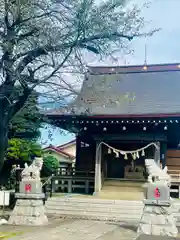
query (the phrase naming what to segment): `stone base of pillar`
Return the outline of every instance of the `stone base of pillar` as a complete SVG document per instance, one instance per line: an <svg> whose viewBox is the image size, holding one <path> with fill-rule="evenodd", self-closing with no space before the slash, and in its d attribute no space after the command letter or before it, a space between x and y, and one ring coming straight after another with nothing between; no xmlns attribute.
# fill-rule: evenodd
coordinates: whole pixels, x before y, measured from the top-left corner
<svg viewBox="0 0 180 240"><path fill-rule="evenodd" d="M33 226L44 225L48 223L48 219L45 213L45 208L43 202L43 194L28 194L28 196L24 194L24 199L21 193L20 199L17 199L16 204L9 219L8 224L13 225L31 225Z"/></svg>
<svg viewBox="0 0 180 240"><path fill-rule="evenodd" d="M93 192L93 196L99 196L100 192Z"/></svg>
<svg viewBox="0 0 180 240"><path fill-rule="evenodd" d="M178 230L176 226L176 222L170 210L170 207L159 206L149 205L145 205L143 212L143 214L139 224L138 229L137 231L139 235L143 234L150 235L167 236L172 237L177 237L178 233Z"/></svg>

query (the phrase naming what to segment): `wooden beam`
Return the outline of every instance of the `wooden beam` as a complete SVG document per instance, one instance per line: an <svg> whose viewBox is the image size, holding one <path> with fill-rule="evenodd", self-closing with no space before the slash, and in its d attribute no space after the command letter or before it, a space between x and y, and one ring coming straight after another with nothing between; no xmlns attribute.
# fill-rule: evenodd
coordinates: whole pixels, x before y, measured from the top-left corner
<svg viewBox="0 0 180 240"><path fill-rule="evenodd" d="M163 134L145 134L147 133L141 134L131 134L125 133L123 134L102 134L93 135L94 139L97 141L102 140L100 141L111 140L115 140L132 141L165 141L165 142L167 141L167 137Z"/></svg>

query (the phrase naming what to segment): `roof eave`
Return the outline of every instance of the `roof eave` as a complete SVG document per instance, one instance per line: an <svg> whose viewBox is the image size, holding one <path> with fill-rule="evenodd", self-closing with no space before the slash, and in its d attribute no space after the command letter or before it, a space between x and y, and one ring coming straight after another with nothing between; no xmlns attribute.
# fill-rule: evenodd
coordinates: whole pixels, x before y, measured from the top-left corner
<svg viewBox="0 0 180 240"><path fill-rule="evenodd" d="M76 139L75 139L73 140L72 140L64 144L57 146L57 148L62 149L63 149L76 144Z"/></svg>
<svg viewBox="0 0 180 240"><path fill-rule="evenodd" d="M51 147L47 147L43 149L44 153L46 151L52 150L51 151L58 153L58 154L63 156L69 159L73 160L75 157L76 156L72 156L64 152L59 149L60 150L56 149L55 149Z"/></svg>
<svg viewBox="0 0 180 240"><path fill-rule="evenodd" d="M59 117L64 118L80 118L84 117L91 118L163 118L176 117L180 117L180 113L151 113L147 114L117 114L109 115L111 114L91 115L67 115L55 114L47 115L47 117L51 118L55 118Z"/></svg>

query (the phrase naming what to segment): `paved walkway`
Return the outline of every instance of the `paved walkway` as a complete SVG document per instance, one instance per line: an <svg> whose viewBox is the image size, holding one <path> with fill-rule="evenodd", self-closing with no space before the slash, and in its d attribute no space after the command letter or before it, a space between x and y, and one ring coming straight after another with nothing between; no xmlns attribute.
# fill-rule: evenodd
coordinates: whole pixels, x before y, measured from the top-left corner
<svg viewBox="0 0 180 240"><path fill-rule="evenodd" d="M0 231L6 231L17 232L17 236L5 238L5 239L14 240L44 240L85 240L83 239L90 240L115 240L119 239L124 240L133 240L136 236L136 232L126 227L120 226L119 224L99 222L94 221L78 220L73 220L57 221L57 220L52 224L47 225L49 226L43 227L17 227L5 226L0 227ZM18 232L23 232L23 234L18 236Z"/></svg>

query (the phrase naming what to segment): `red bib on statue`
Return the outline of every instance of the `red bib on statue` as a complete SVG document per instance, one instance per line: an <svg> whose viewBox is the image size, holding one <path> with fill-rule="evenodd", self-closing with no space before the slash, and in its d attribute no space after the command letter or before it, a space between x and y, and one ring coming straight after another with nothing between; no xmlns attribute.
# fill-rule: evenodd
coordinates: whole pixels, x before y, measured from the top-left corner
<svg viewBox="0 0 180 240"><path fill-rule="evenodd" d="M26 184L25 187L25 192L31 192L31 188L32 190L31 185L32 184Z"/></svg>
<svg viewBox="0 0 180 240"><path fill-rule="evenodd" d="M147 186L146 199L150 200L154 200L169 201L170 199L170 189L168 185L166 184L168 183L162 182L152 182L154 183L149 183Z"/></svg>
<svg viewBox="0 0 180 240"><path fill-rule="evenodd" d="M154 197L156 198L160 198L161 195L160 192L159 188L156 188L154 191Z"/></svg>

